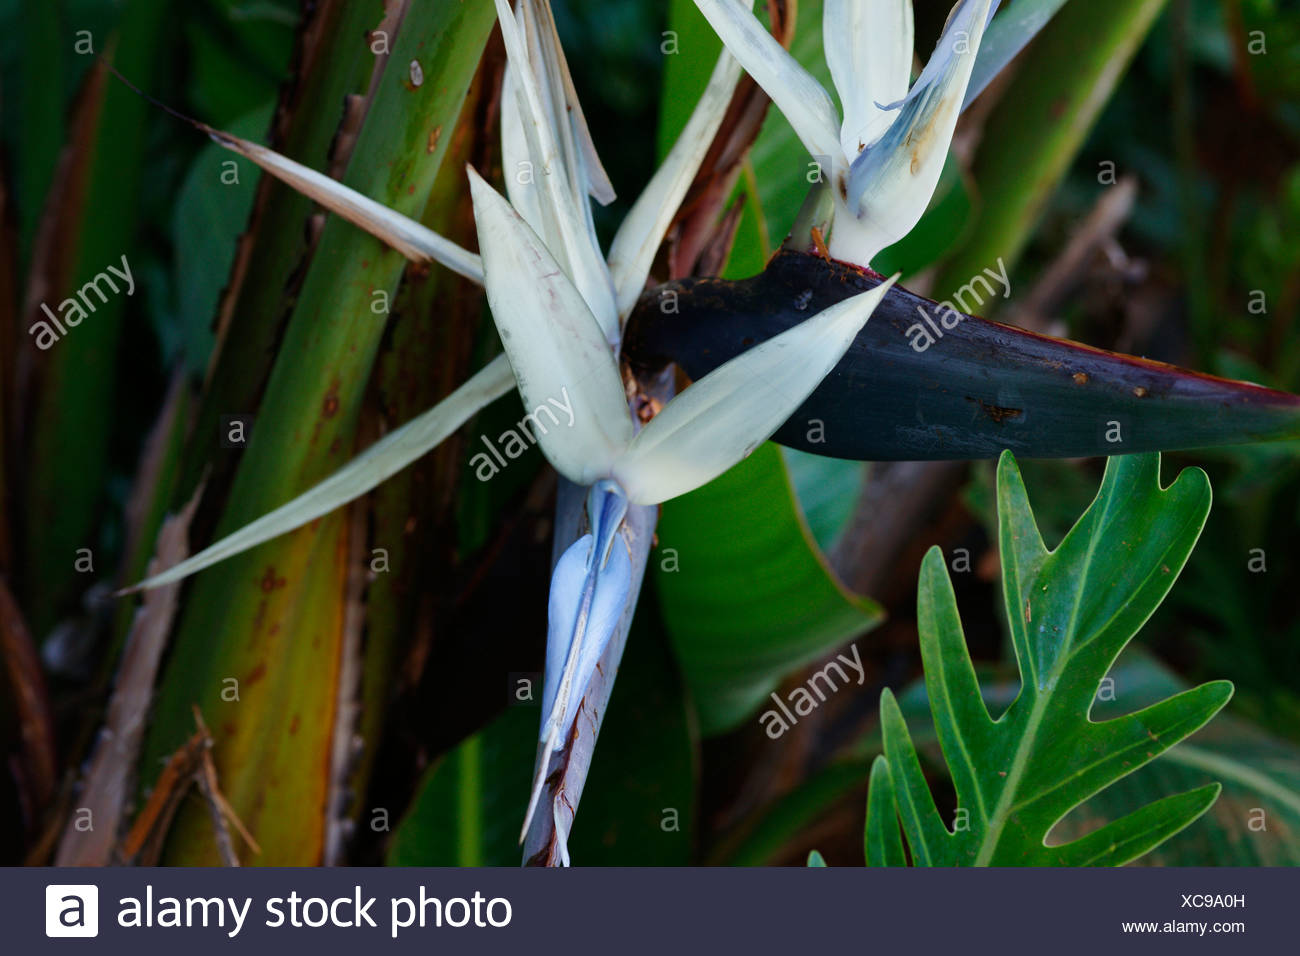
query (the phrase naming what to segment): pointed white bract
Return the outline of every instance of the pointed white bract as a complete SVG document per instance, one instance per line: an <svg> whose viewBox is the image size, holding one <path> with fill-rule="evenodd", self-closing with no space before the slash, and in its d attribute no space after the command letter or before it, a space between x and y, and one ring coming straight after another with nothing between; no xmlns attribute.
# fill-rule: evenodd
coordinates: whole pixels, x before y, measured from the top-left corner
<svg viewBox="0 0 1300 956"><path fill-rule="evenodd" d="M620 326L644 287L652 259L721 122L740 71L733 58L723 52L706 91L675 146L618 233L608 269L600 258L586 196L607 202L614 196L591 142L545 0L526 0L502 23L511 53L503 86L502 135L507 187L513 206L531 229L532 241L495 246L504 258L528 255L540 245L556 262L556 268L543 271L558 301L568 301L561 325L591 347L583 324L597 321L607 346L599 353L584 351L585 359L565 361L575 374L543 376L543 384L529 386L528 394L545 393L547 381L561 382L554 397L581 395L574 412L583 416L585 430L572 443L556 437L542 448L563 473L580 481L609 471L610 452L626 450L633 429L614 358L619 348ZM503 355L444 401L378 443L325 481L179 565L130 589L142 590L174 582L298 527L353 500L433 448L488 403L505 394L521 372ZM323 175L262 146L207 127L202 127L216 142L251 159L269 173L389 244L414 261L436 261L480 284L484 282L483 260L416 222ZM528 325L527 338L551 322L536 309L513 315L513 300L520 291L535 292L526 281L502 265L499 303L507 327ZM488 202L489 231L514 232L493 189L487 188L499 205ZM555 281L557 272L569 278L570 289ZM520 368L537 365L520 355ZM572 268L571 250L576 250L579 268Z"/></svg>
<svg viewBox="0 0 1300 956"><path fill-rule="evenodd" d="M537 216L533 226L598 321L608 344L614 348L619 342L619 321L612 282L594 231L588 196L611 200L614 194L595 154L550 17L549 6L536 0L521 0L517 16L511 13L508 0L496 0L499 20L513 75L511 85L518 107L502 117L521 126L527 159L520 157L518 132L503 127L503 144L511 148L505 176L515 178L508 190L517 196L521 189L537 190L537 198L524 199L524 214Z"/></svg>
<svg viewBox="0 0 1300 956"><path fill-rule="evenodd" d="M338 471L308 491L171 568L120 593L151 589L181 580L219 562L296 529L355 500L435 448L486 405L512 390L515 382L506 356L500 356L433 408L384 437Z"/></svg>
<svg viewBox="0 0 1300 956"><path fill-rule="evenodd" d="M578 484L589 485L602 478L614 478L635 504L656 504L698 488L738 463L778 428L800 406L839 361L893 281L837 305L728 361L675 398L637 435L616 364L588 307L536 234L499 194L471 170L473 197L490 307L527 407L546 406L555 395L570 394L577 415L569 428L549 430L538 436L541 449L558 472Z"/></svg>
<svg viewBox="0 0 1300 956"><path fill-rule="evenodd" d="M612 463L632 439L633 427L618 366L601 327L583 298L542 241L506 201L471 169L470 173L474 210L485 267L485 284L491 311L527 408L543 407L568 395L576 417L571 427L550 429L538 436L543 451L557 470L579 484L588 485L607 475Z"/></svg>
<svg viewBox="0 0 1300 956"><path fill-rule="evenodd" d="M986 26L999 5L997 0L960 0L951 13L935 51L919 78L908 93L914 32L911 0L826 0L822 32L826 57L844 108L843 122L837 125L830 97L737 0L694 0L726 45L782 111L815 160L830 164L822 172L833 180L836 213L828 241L832 256L865 266L882 250L908 234L926 210L939 179Z"/></svg>
<svg viewBox="0 0 1300 956"><path fill-rule="evenodd" d="M832 99L813 76L786 51L740 0L696 0L696 4L730 52L765 91L785 116L809 152L815 157L826 157L842 162L844 158L839 145L839 120Z"/></svg>
<svg viewBox="0 0 1300 956"><path fill-rule="evenodd" d="M644 288L652 263L666 231L672 221L720 127L740 75L740 65L724 48L703 94L674 145L620 227L611 246L608 262L616 293L620 318L626 319ZM741 0L746 9L752 8L753 0Z"/></svg>
<svg viewBox="0 0 1300 956"><path fill-rule="evenodd" d="M770 437L804 402L841 359L897 277L869 291L843 301L721 365L681 393L637 435L627 453L615 465L613 474L634 504L655 504L688 492L718 477Z"/></svg>
<svg viewBox="0 0 1300 956"><path fill-rule="evenodd" d="M264 170L331 211L375 236L413 261L420 262L436 261L472 281L483 283L481 258L417 222L363 195L332 178L302 165L267 148L224 132L202 126L214 142L246 157Z"/></svg>

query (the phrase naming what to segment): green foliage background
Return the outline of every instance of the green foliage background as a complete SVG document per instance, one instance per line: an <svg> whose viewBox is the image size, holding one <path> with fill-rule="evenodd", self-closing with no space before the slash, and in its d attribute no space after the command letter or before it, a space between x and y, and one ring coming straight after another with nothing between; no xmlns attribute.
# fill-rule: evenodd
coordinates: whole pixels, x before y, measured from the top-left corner
<svg viewBox="0 0 1300 956"><path fill-rule="evenodd" d="M406 269L370 239L331 221L314 259L307 253L311 205L279 189L214 373L214 318L260 180L242 160L237 187L219 182L223 153L114 83L103 96L87 190L61 252L77 275L128 253L141 288L68 341L27 398L22 433L6 425L4 572L40 645L60 631L80 636L46 666L61 772L84 760L132 614L84 600L92 585L137 579L161 518L209 480L193 536L204 539L320 477L368 436L425 409L496 349L474 298L445 276ZM519 416L512 397L486 412L464 437L373 496L362 514L340 515L195 582L168 658L141 783L191 730L189 702L204 701L235 801L263 839L262 863L319 863L326 820L349 821L351 862L513 865L538 711L512 695L513 679L541 670L550 500L540 455L486 487L467 477L465 447ZM802 459L770 445L714 484L665 508L656 555L573 836L577 863L804 863L815 846L832 865L863 862L862 813L871 761L880 752L879 695L892 687L942 814L953 802L920 680L916 583L929 545L969 555L966 572L948 564L986 702L1007 704L1016 686L1013 654L1002 638L993 463L971 464L898 554L879 594L854 595L837 577L834 557L868 467ZM1036 285L1107 188L1101 169L1138 177L1138 199L1106 266L1093 266L1051 315L1071 338L1300 391L1300 15L1285 0L1074 0L1022 60L967 160L954 158L927 219L881 262L939 294L999 255L1011 263L1016 302ZM1180 581L1114 670L1122 713L1210 680L1232 680L1237 695L1208 729L1083 806L1079 826L1218 779L1225 797L1148 860L1181 864L1300 863L1300 621L1292 584L1300 574L1300 447L1270 446L1165 458L1168 473L1194 463L1208 472L1218 497ZM60 199L59 156L93 60L74 52L76 30L116 41L115 65L161 99L216 126L264 140L292 59L298 5L290 0L79 0L0 3L0 78L9 316L17 314L48 201ZM690 0L554 0L587 117L621 199L596 215L607 238L686 115L718 49ZM493 163L489 136L455 138L459 103L441 91L467 89L466 129L488 111L471 75L491 17L450 24L449 7L431 2L411 31L461 30L417 107L397 83L380 92L347 179L448 233L466 229L461 163ZM356 519L399 568L371 588L357 726L361 749L347 780L324 779L339 687L335 651L313 651L305 635L342 642L345 522ZM752 274L780 242L803 195L804 152L773 110L738 182L748 201L726 274ZM371 63L361 37L384 4L361 0L344 13L329 68L304 77L310 102L280 134L286 153L325 167L345 96L366 91ZM867 675L776 742L766 738L757 713L853 640ZM1101 462L1021 462L1046 543L1054 545L1089 504L1102 473ZM32 816L6 779L0 860L23 860L67 805ZM164 422L162 465L145 487L146 518L127 515L146 443L175 375L185 384ZM297 642L245 644L260 615L265 567L291 582L273 609ZM264 426L247 459L217 450L210 436L226 414L251 414ZM264 663L271 678L241 704L239 728L215 718L223 676L253 674ZM800 0L794 50L820 76L820 2ZM167 851L173 862L213 859L200 816L185 816ZM917 1L919 49L928 52L949 4ZM0 698L0 741L14 749L21 720L11 687ZM318 447L302 442L333 394L345 411ZM388 325L366 314L378 286L399 302ZM309 743L271 744L308 714ZM77 574L71 555L85 546L96 554L94 575ZM400 57L434 59L407 31ZM1246 825L1254 808L1266 810L1266 831ZM662 55L667 30L676 31L679 54ZM1241 52L1258 31L1267 52Z"/></svg>

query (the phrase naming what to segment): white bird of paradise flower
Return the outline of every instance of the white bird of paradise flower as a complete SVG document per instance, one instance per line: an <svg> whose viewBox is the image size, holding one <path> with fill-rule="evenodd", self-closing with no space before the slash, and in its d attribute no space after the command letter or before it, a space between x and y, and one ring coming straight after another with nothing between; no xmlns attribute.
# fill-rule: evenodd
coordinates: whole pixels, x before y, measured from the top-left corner
<svg viewBox="0 0 1300 956"><path fill-rule="evenodd" d="M726 46L783 113L806 148L830 178L836 210L826 244L835 258L865 266L882 250L907 235L925 212L941 174L987 26L1000 0L962 0L953 7L933 55L914 84L910 83L914 43L913 0L826 0L823 15L823 51L844 110L841 118L828 91L758 23L750 7L735 0L694 0ZM1034 21L1022 35L1025 42L1041 22Z"/></svg>
<svg viewBox="0 0 1300 956"><path fill-rule="evenodd" d="M653 257L721 122L741 69L725 52L681 136L625 220L605 258L595 235L588 197L607 202L614 197L590 140L546 0L522 0L513 13L507 0L495 0L509 63L503 87L502 138L507 171L528 164L536 179L507 176L508 202L471 168L469 172L481 256L476 256L401 215L259 145L208 128L212 137L418 261L436 261L484 285L505 352L437 406L390 434L322 483L192 557L130 589L151 588L178 580L302 525L354 499L428 452L480 409L515 385L528 405L569 394L578 416L571 427L538 435L542 452L561 475L591 489L587 509L591 530L565 551L553 572L539 761L524 831L537 806L550 752L564 747L589 681L632 592L632 562L620 529L629 505L655 505L701 486L736 464L775 431L837 364L893 281L838 304L726 363L682 392L643 428L630 410L617 359L624 322L645 286ZM554 808L562 862L569 861L558 806Z"/></svg>

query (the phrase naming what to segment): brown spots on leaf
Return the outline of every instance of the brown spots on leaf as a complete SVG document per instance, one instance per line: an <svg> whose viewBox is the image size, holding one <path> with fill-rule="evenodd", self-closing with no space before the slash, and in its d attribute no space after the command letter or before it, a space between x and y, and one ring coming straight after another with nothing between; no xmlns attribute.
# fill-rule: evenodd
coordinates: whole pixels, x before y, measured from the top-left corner
<svg viewBox="0 0 1300 956"><path fill-rule="evenodd" d="M322 416L327 419L332 418L336 415L339 409L339 399L338 394L339 384L336 379L331 384L324 398L322 405Z"/></svg>
<svg viewBox="0 0 1300 956"><path fill-rule="evenodd" d="M296 735L300 726L300 715L294 714L289 725L288 732L290 736Z"/></svg>
<svg viewBox="0 0 1300 956"><path fill-rule="evenodd" d="M1024 409L1000 406L985 402L968 396L966 400L974 402L979 405L981 411L996 424L1000 425L1007 420L1023 416Z"/></svg>
<svg viewBox="0 0 1300 956"><path fill-rule="evenodd" d="M432 130L429 134L427 142L427 152L431 154L435 152L442 134L442 128L440 124Z"/></svg>
<svg viewBox="0 0 1300 956"><path fill-rule="evenodd" d="M245 687L250 686L258 682L265 676L267 668L265 662L260 662L248 673L244 679L243 683Z"/></svg>
<svg viewBox="0 0 1300 956"><path fill-rule="evenodd" d="M269 593L277 589L285 587L286 583L286 578L277 576L274 566L268 566L264 574L259 583L262 590Z"/></svg>
<svg viewBox="0 0 1300 956"><path fill-rule="evenodd" d="M1074 382L1079 385L1084 385L1088 383L1090 379L1087 373L1081 372L1077 372L1072 376Z"/></svg>

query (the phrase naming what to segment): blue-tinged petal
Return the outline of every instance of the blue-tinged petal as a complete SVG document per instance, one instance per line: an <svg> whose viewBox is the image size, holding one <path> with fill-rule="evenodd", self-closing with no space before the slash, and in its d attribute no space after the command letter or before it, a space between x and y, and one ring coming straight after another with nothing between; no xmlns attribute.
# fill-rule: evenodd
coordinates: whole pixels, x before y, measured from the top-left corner
<svg viewBox="0 0 1300 956"><path fill-rule="evenodd" d="M847 207L852 219L837 218L833 228L831 250L837 258L865 265L880 251L908 234L927 208L942 171L986 23L995 5L993 0L962 0L951 14L934 54L901 107L898 117L881 138L857 156L851 167L847 187Z"/></svg>
<svg viewBox="0 0 1300 956"><path fill-rule="evenodd" d="M1064 5L1067 0L1018 0L996 20L989 25L966 92L963 109L967 107L1043 28Z"/></svg>
<svg viewBox="0 0 1300 956"><path fill-rule="evenodd" d="M549 600L547 650L542 703L543 719L539 734L543 749L523 829L526 833L540 794L547 764L545 754L564 747L594 671L623 615L632 584L632 563L627 547L619 532L629 502L611 482L602 482L593 488L587 501L594 532L583 536L567 549L557 563L553 573Z"/></svg>

